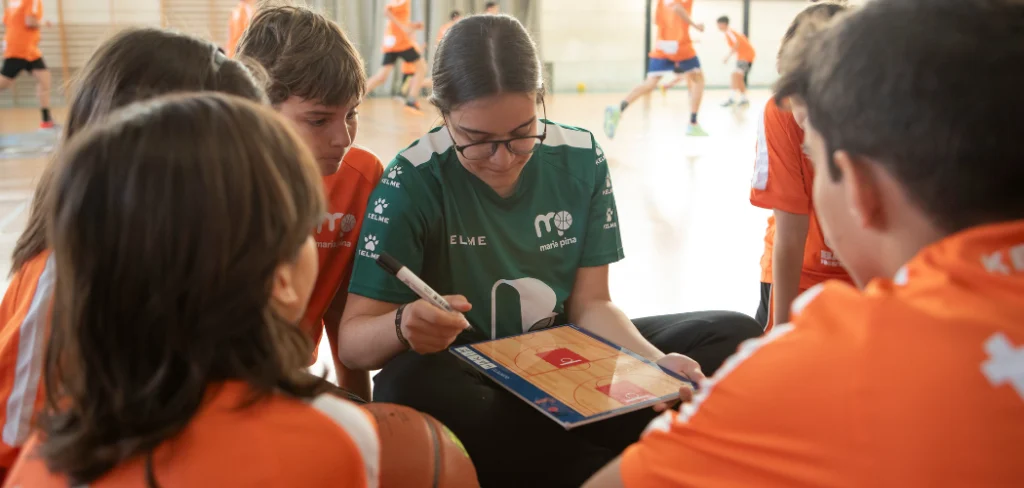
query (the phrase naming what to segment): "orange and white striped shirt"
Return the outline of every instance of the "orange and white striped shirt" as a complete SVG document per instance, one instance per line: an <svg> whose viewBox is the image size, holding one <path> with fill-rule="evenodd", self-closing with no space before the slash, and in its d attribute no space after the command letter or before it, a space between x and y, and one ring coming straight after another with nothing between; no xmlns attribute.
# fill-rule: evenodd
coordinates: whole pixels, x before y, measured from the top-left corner
<svg viewBox="0 0 1024 488"><path fill-rule="evenodd" d="M0 480L13 464L22 447L29 437L31 426L45 399L42 377L42 373L45 345L49 332L49 317L55 280L54 259L49 251L45 251L23 265L15 274L0 304L0 403L0 420L2 427L0 438Z"/></svg>
<svg viewBox="0 0 1024 488"><path fill-rule="evenodd" d="M152 453L152 474L160 486L178 487L215 487L219 488L268 486L374 488L378 486L380 463L380 444L375 420L369 412L352 403L330 395L321 395L309 403L280 394L275 394L252 405L243 407L249 393L247 384L234 381L212 386L206 400L182 432L161 444ZM66 476L52 473L35 451L41 439L35 437L27 444L4 487L65 488L69 486ZM90 484L91 488L141 488L147 486L146 459L138 457L118 465Z"/></svg>

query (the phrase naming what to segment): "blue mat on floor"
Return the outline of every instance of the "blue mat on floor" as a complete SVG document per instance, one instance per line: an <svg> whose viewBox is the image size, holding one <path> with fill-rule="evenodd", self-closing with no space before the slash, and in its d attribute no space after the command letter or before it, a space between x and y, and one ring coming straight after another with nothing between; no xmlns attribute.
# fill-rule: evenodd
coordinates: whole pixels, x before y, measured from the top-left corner
<svg viewBox="0 0 1024 488"><path fill-rule="evenodd" d="M59 132L55 130L40 130L35 132L15 134L8 134L0 135L0 160L4 159L27 158L44 156L50 153L56 145L59 137Z"/></svg>

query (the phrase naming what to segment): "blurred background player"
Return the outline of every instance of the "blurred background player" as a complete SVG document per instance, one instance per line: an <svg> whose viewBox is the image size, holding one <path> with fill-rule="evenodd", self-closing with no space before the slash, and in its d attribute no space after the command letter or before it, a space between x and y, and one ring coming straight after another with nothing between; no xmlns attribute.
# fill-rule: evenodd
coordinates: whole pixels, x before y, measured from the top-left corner
<svg viewBox="0 0 1024 488"><path fill-rule="evenodd" d="M4 12L4 23L5 27L3 64L0 70L0 91L10 88L22 71L26 71L36 79L36 92L41 111L40 129L51 129L55 127L50 111L51 75L47 68L39 47L41 36L40 28L43 24L43 0L9 0Z"/></svg>
<svg viewBox="0 0 1024 488"><path fill-rule="evenodd" d="M767 283L762 275L761 298L757 318L768 331L773 325L786 323L789 319L791 302L803 292L817 284L832 279L853 283L826 240L813 205L812 188L815 170L811 161L803 150L804 131L800 123L790 111L780 108L774 100L769 100L764 109L759 131L762 137L758 137L754 172L749 198L752 205L773 211L766 237L766 248L762 263L763 274L771 274ZM779 58L797 33L799 26L810 20L830 18L843 9L839 4L824 2L812 6L800 13L789 27L783 39Z"/></svg>
<svg viewBox="0 0 1024 488"><path fill-rule="evenodd" d="M811 48L775 86L780 103L789 98L797 120L806 120L806 143L815 167L814 202L826 234L862 291L836 280L815 287L794 304L793 324L781 324L763 338L746 343L701 389L692 402L653 421L642 440L588 484L587 488L695 486L820 487L1024 486L1020 449L1024 442L1024 194L1024 148L1019 141L1019 128L1024 125L1024 92L1020 91L1019 68L1024 62L1024 7L1019 0L873 0L810 41ZM925 82L865 83L892 76Z"/></svg>
<svg viewBox="0 0 1024 488"><path fill-rule="evenodd" d="M225 51L229 57L234 57L238 42L241 38L245 30L248 26L255 12L255 8L256 0L241 0L232 11L229 20L229 32L228 39Z"/></svg>
<svg viewBox="0 0 1024 488"><path fill-rule="evenodd" d="M385 7L385 13L388 19L387 26L382 48L384 55L382 66L376 74L367 80L367 93L373 92L376 88L382 85L390 76L396 62L400 58L406 63L410 63L416 67L416 71L410 82L409 93L405 102L406 107L420 114L422 110L417 100L426 70L426 65L421 55L416 48L413 37L416 31L423 29L423 22L411 22L411 0L390 0Z"/></svg>
<svg viewBox="0 0 1024 488"><path fill-rule="evenodd" d="M747 37L729 26L729 16L722 16L717 21L719 30L724 33L731 50L722 63L727 64L735 53L737 60L736 70L731 74L731 86L733 93L723 106L728 107L738 103L741 108L749 105L746 92L746 79L751 69L755 56L755 51Z"/></svg>
<svg viewBox="0 0 1024 488"><path fill-rule="evenodd" d="M663 76L673 73L686 77L691 111L687 135L694 136L708 136L699 124L697 119L705 84L699 59L696 54L689 31L690 26L703 33L704 25L693 20L692 13L693 0L657 0L656 21L658 28L658 39L653 50L649 54L648 77L644 82L633 89L618 106L608 106L605 112L604 129L607 136L613 139L624 110L637 99L648 94L656 88Z"/></svg>
<svg viewBox="0 0 1024 488"><path fill-rule="evenodd" d="M501 12L498 2L494 1L489 1L485 3L485 7L484 14L495 15L500 14Z"/></svg>
<svg viewBox="0 0 1024 488"><path fill-rule="evenodd" d="M442 25L438 31L435 48L435 53L439 48L440 44L445 35L452 26L462 18L461 12L457 10L453 10L450 14L450 21ZM428 76L423 82L422 86L426 89L431 89L433 85L433 78ZM408 91L403 81L403 92ZM403 65L403 70L407 69ZM403 75L403 79L405 79L405 75Z"/></svg>
<svg viewBox="0 0 1024 488"><path fill-rule="evenodd" d="M439 30L437 35L436 42L439 45L445 34L449 31L452 26L462 18L462 13L458 10L453 10L450 14L450 21L442 25Z"/></svg>

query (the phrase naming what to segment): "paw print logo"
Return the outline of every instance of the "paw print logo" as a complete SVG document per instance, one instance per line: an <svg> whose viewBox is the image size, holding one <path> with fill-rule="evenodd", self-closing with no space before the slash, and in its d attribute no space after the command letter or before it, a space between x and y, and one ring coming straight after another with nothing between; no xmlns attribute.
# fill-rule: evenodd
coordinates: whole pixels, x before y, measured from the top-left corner
<svg viewBox="0 0 1024 488"><path fill-rule="evenodd" d="M609 223L613 222L614 214L614 210L610 208L606 211L607 221Z"/></svg>
<svg viewBox="0 0 1024 488"><path fill-rule="evenodd" d="M378 198L375 202L374 212L378 214L383 214L384 210L389 206L385 198Z"/></svg>
<svg viewBox="0 0 1024 488"><path fill-rule="evenodd" d="M609 173L609 175L606 176L606 188L611 189L612 187L612 181Z"/></svg>
<svg viewBox="0 0 1024 488"><path fill-rule="evenodd" d="M365 247L366 251L375 251L378 245L379 245L379 241L375 235L369 235L364 238Z"/></svg>
<svg viewBox="0 0 1024 488"><path fill-rule="evenodd" d="M401 167L396 166L392 168L388 174L388 178L393 180L394 179L398 176L403 175Z"/></svg>

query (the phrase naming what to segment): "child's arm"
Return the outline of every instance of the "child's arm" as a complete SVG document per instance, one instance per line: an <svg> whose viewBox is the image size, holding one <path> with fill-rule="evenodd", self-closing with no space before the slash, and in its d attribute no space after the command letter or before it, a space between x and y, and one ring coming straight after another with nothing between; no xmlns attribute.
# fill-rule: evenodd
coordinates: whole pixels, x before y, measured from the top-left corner
<svg viewBox="0 0 1024 488"><path fill-rule="evenodd" d="M772 264L773 281L772 288L773 313L775 325L786 324L789 320L791 302L799 295L799 286L802 272L804 251L809 227L809 215L795 214L775 209L774 213L776 225Z"/></svg>
<svg viewBox="0 0 1024 488"><path fill-rule="evenodd" d="M734 48L732 48L723 61L723 65L724 64L728 63L731 58L738 51Z"/></svg>
<svg viewBox="0 0 1024 488"><path fill-rule="evenodd" d="M342 317L348 295L347 288L339 291L324 315L324 320L326 331L331 348L332 355L337 377L337 384L342 388L361 397L367 401L371 401L371 389L369 372L364 370L356 370L345 367L338 357L338 337Z"/></svg>
<svg viewBox="0 0 1024 488"><path fill-rule="evenodd" d="M682 6L677 4L673 6L674 12L685 21L688 25L693 27L699 31L704 33L704 24L695 22Z"/></svg>

